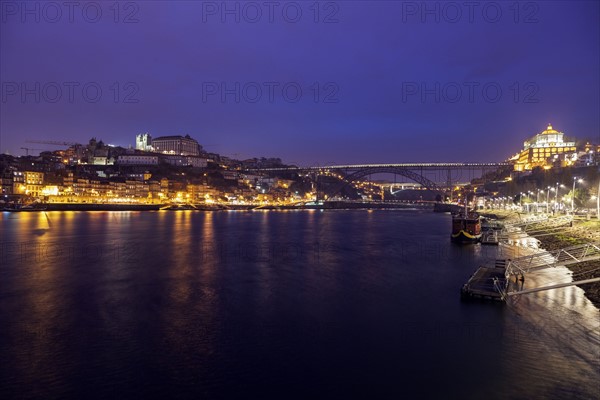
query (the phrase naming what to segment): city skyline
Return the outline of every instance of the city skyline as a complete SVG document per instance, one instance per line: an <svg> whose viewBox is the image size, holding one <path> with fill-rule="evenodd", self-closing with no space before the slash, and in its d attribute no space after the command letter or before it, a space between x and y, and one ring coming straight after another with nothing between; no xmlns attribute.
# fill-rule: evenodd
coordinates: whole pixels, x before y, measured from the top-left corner
<svg viewBox="0 0 600 400"><path fill-rule="evenodd" d="M500 17L494 17L492 7L472 10L457 8L461 16L439 2L423 11L419 2L377 2L377 7L361 2L282 3L281 9L257 11L234 1L225 11L219 2L202 2L186 8L155 3L121 3L117 10L98 2L102 16L96 21L91 10L74 9L72 18L65 8L59 15L41 5L23 11L18 2L3 2L0 42L2 93L0 117L0 152L19 155L26 139L86 142L91 136L127 148L137 133L150 132L152 136L190 134L208 151L241 158L279 157L287 163L303 165L379 162L456 162L503 161L519 148L524 138L537 134L549 123L570 137L599 141L600 123L597 111L600 107L598 2L522 2L517 10L499 2Z"/></svg>

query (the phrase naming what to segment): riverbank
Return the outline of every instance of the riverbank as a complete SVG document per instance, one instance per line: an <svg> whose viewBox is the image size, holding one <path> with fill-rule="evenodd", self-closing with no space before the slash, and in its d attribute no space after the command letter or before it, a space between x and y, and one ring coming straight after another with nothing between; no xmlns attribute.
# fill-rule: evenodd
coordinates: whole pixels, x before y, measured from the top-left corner
<svg viewBox="0 0 600 400"><path fill-rule="evenodd" d="M305 203L282 205L236 204L196 204L192 205L184 204L179 207L173 204L171 210L206 211L235 210L239 211L258 210L288 210L321 209L329 210L336 209L417 209L429 210L433 208L433 204L428 202L377 202L355 201L327 201L320 203ZM168 204L150 204L128 203L119 204L109 203L36 203L35 205L16 208L5 208L4 211L15 212L52 211L157 211L170 205Z"/></svg>
<svg viewBox="0 0 600 400"><path fill-rule="evenodd" d="M566 226L558 232L536 235L535 237L540 243L540 247L548 251L552 251L571 246L600 241L600 223L596 220L574 220L572 226ZM600 260L598 260L565 266L573 273L573 280L582 280L600 277ZM577 285L584 290L586 296L596 307L600 309L600 282L587 284ZM499 210L493 210L493 211L482 213L482 215L495 218L506 221L513 220L517 220L527 217L528 214L521 214L513 211Z"/></svg>
<svg viewBox="0 0 600 400"><path fill-rule="evenodd" d="M7 208L2 211L15 212L32 212L55 211L152 211L159 210L162 205L158 204L130 204L126 203L122 204L98 203L38 203L34 205L17 208Z"/></svg>
<svg viewBox="0 0 600 400"><path fill-rule="evenodd" d="M600 241L600 223L597 221L579 221L575 220L572 228L568 227L560 233L550 234L536 237L540 242L543 248L550 251L570 246ZM572 271L574 280L582 280L600 277L600 260L596 260L567 266L568 269ZM594 283L579 285L585 292L586 297L600 310L600 282Z"/></svg>

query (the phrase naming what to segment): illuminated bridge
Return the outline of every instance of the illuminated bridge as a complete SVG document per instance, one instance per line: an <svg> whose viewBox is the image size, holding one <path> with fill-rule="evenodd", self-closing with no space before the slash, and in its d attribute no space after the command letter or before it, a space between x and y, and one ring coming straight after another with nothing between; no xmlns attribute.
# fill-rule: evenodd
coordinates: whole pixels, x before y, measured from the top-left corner
<svg viewBox="0 0 600 400"><path fill-rule="evenodd" d="M488 172L511 166L511 163L399 163L397 164L371 164L337 165L302 167L291 167L251 169L246 170L270 174L285 173L294 173L312 175L317 182L320 175L334 174L340 178L340 182L326 189L323 194L332 196L340 192L344 187L371 175L382 174L391 174L403 176L419 184L425 188L434 191L443 191L442 187L450 188L454 183L472 179Z"/></svg>

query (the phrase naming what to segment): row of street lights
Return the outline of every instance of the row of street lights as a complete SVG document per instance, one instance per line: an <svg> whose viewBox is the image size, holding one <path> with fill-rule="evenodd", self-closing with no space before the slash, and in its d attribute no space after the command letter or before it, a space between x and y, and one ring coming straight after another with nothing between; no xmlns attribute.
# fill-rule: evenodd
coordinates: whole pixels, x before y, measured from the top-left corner
<svg viewBox="0 0 600 400"><path fill-rule="evenodd" d="M550 209L550 192L555 192L554 207L557 212L559 206L559 190L562 188L566 188L566 186L557 182L555 187L549 186L545 189L537 189L537 193L531 191L519 193L519 206L523 208L523 197L527 196L531 199L533 195L536 195L536 212L539 212L540 198L540 194L546 190L546 199L545 203L546 209L546 213L549 213ZM575 192L577 183L584 183L583 179L574 176L571 195L571 205L570 209L573 214L575 210L574 205ZM600 222L600 180L598 183L598 194L591 197L591 200L596 200L596 212L597 218ZM494 200L495 201L500 201L505 207L505 202L511 198L509 197L501 197ZM528 204L527 207L529 209Z"/></svg>
<svg viewBox="0 0 600 400"><path fill-rule="evenodd" d="M558 197L560 188L566 188L566 186L557 182L555 188L548 186L546 190L546 213L550 212L549 211L549 207L550 201L549 202L550 191L555 192L555 205L558 205ZM574 213L574 202L576 186L577 183L582 183L585 181L582 179L577 177L573 177L573 183L571 195L571 212ZM598 195L592 196L592 200L596 199L597 213L597 217L600 221L600 180L599 182L598 191ZM543 189L537 189L536 204L536 211L539 211L539 196ZM526 193L520 192L520 206L522 206L522 197L524 196L533 195L534 193L530 191Z"/></svg>

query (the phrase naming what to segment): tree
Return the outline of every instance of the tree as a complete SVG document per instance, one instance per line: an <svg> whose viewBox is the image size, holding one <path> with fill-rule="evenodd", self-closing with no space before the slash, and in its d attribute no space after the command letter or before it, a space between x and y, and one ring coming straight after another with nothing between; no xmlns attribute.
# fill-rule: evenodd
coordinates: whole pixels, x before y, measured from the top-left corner
<svg viewBox="0 0 600 400"><path fill-rule="evenodd" d="M575 207L582 207L586 202L590 200L591 196L589 192L590 191L585 188L576 188L575 191L574 203ZM568 194L564 196L567 202L571 202L573 195L573 191L571 190Z"/></svg>

